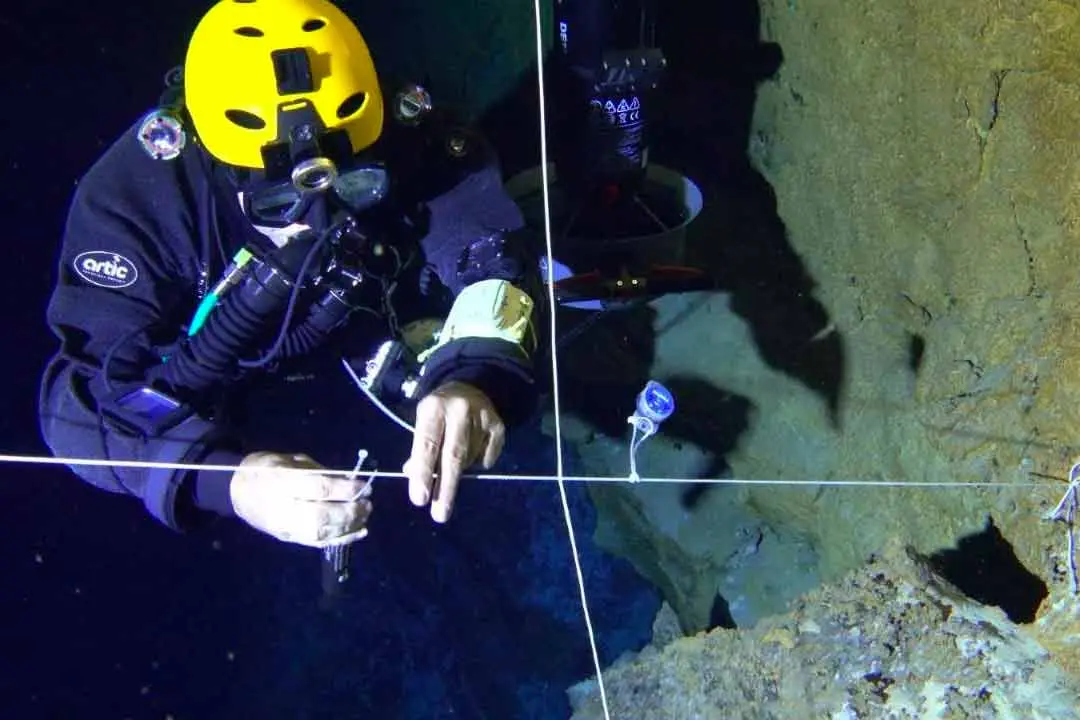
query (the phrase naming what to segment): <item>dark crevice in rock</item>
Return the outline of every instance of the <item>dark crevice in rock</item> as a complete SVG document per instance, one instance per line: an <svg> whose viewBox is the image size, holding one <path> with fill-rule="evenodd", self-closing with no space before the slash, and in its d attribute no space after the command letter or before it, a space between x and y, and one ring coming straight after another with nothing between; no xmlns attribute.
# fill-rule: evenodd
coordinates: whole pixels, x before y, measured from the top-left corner
<svg viewBox="0 0 1080 720"><path fill-rule="evenodd" d="M915 301L908 293L901 293L903 299L921 312L924 323L930 323L933 319L933 315L929 309L924 305Z"/></svg>
<svg viewBox="0 0 1080 720"><path fill-rule="evenodd" d="M920 334L909 333L908 352L908 364L910 369L913 374L918 374L922 364L925 352L926 344L925 338Z"/></svg>
<svg viewBox="0 0 1080 720"><path fill-rule="evenodd" d="M930 561L933 568L957 588L971 598L985 605L1000 607L1013 623L1033 623L1039 606L1048 593L1047 585L1023 566L1017 558L1011 545L1000 532L991 519L982 532L962 537L956 548L940 551L931 556Z"/></svg>
<svg viewBox="0 0 1080 720"><path fill-rule="evenodd" d="M987 116L985 126L987 135L993 129L997 122L1000 112L1000 97L1003 81L1010 71L1009 69L1002 69L991 73L992 91L992 96L987 107L986 112Z"/></svg>
<svg viewBox="0 0 1080 720"><path fill-rule="evenodd" d="M714 599L709 618L708 631L718 628L735 629L737 625L730 611L729 605L724 597L718 593Z"/></svg>
<svg viewBox="0 0 1080 720"><path fill-rule="evenodd" d="M1040 295L1037 281L1035 258L1029 240L1028 236L1021 224L1015 200L1010 197L1010 202L1014 224L1016 228L1017 235L1023 246L1027 261L1028 285L1027 295L1032 296Z"/></svg>

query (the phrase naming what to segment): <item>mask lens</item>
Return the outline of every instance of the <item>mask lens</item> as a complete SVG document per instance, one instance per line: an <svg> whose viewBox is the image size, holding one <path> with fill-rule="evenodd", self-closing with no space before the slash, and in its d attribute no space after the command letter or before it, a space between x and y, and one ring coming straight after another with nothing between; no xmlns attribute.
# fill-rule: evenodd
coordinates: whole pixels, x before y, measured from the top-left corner
<svg viewBox="0 0 1080 720"><path fill-rule="evenodd" d="M387 194L389 187L389 175L385 169L380 167L362 167L340 174L334 184L334 189L339 198L353 211L358 212L368 208L380 202Z"/></svg>
<svg viewBox="0 0 1080 720"><path fill-rule="evenodd" d="M304 194L289 185L282 184L269 188L254 192L249 197L249 214L251 219L259 224L276 225L286 225L291 223L302 213L305 202Z"/></svg>

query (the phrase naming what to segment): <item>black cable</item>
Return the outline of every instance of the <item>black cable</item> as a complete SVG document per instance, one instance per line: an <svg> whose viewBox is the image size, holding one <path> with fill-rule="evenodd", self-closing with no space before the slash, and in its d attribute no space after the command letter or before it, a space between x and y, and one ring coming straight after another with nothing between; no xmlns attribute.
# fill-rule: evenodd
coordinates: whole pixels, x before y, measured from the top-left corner
<svg viewBox="0 0 1080 720"><path fill-rule="evenodd" d="M250 361L239 360L238 363L241 368L250 369L260 369L269 364L277 358L287 337L299 297L301 287L306 280L311 264L318 254L325 246L331 236L329 232L324 234L308 251L295 278L284 317L282 321L275 341L268 352L263 357Z"/></svg>
<svg viewBox="0 0 1080 720"><path fill-rule="evenodd" d="M116 354L122 346L140 333L149 330L153 325L153 321L135 328L124 334L110 345L103 357L101 367L98 371L98 375L101 379L106 393L111 396L114 392L111 375L111 366ZM110 472L122 490L129 494L138 497L117 472L108 445L108 432L101 400L95 397L95 412L97 419L97 424L103 459L108 465Z"/></svg>

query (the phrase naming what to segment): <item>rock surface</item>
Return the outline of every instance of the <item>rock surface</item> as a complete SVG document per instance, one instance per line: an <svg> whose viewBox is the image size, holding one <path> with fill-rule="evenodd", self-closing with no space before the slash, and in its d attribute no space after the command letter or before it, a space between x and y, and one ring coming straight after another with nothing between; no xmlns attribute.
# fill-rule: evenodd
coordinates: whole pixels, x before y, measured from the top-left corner
<svg viewBox="0 0 1080 720"><path fill-rule="evenodd" d="M1031 632L1008 621L1001 611L974 603L943 579L912 549L891 541L880 555L836 582L807 594L789 614L766 619L750 630L717 630L691 638L670 639L671 618L659 620L655 645L603 674L611 718L751 720L893 718L1014 718L1068 720L1080 717L1076 704L1080 682L1061 668ZM594 678L570 689L574 720L604 718Z"/></svg>
<svg viewBox="0 0 1080 720"><path fill-rule="evenodd" d="M741 627L781 610L811 584L840 578L894 536L927 555L994 528L1013 549L1018 564L1045 582L1049 592L1033 630L1064 654L1063 667L1080 668L1080 648L1054 639L1078 624L1067 577L1062 527L1039 520L1060 498L1065 486L1031 474L1061 475L1080 449L1075 438L1080 422L1080 290L1076 268L1080 253L1080 152L1080 6L1074 2L881 2L826 6L789 0L761 1L761 38L784 54L778 72L758 86L747 149L765 209L754 216L746 197L712 186L712 204L691 229L691 246L722 247L725 262L754 277L719 294L663 297L637 325L651 333L651 346L619 318L601 323L563 361L567 387L605 386L633 360L642 366L625 387L649 377L681 382L696 434L660 435L641 448L643 475L655 477L723 477L790 482L857 481L868 485L741 485L710 490L686 504L679 491L605 485L592 491L602 516L598 537L605 546L629 558L665 592L686 632L704 629L717 592L728 600ZM620 429L589 419L564 423L598 475L626 475L626 446ZM877 483L964 483L963 487L892 487ZM741 551L750 539L761 537L752 554ZM591 362L606 352L609 364Z"/></svg>

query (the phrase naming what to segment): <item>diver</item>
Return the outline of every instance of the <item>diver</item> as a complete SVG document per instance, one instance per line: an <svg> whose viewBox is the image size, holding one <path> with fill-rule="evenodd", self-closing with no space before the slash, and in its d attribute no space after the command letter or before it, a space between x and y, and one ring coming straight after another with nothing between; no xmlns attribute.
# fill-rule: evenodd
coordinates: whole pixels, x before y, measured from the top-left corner
<svg viewBox="0 0 1080 720"><path fill-rule="evenodd" d="M61 344L41 378L40 432L55 456L101 460L102 466L74 465L72 471L97 488L138 497L152 516L177 531L197 527L207 518L232 515L278 540L319 547L363 537L371 508L361 478L323 474L311 455L251 445L244 427L275 421L274 413L245 414L243 405L318 366L315 357L342 358L439 317L443 322L425 346L409 345L414 368L406 394L415 406L415 430L405 468L410 499L440 523L448 521L462 471L477 462L489 468L502 453L506 431L532 414L538 395L533 360L541 302L538 257L523 239L523 218L504 188L496 157L481 136L434 109L426 90L412 85L389 102L362 35L350 19L328 0L283 0L249 3L221 0L204 13L189 41L182 67L156 110L141 118L98 159L77 185L68 216L47 321ZM236 470L173 470L175 464L240 467ZM364 443L365 427L347 428ZM148 467L111 461L158 463Z"/></svg>

